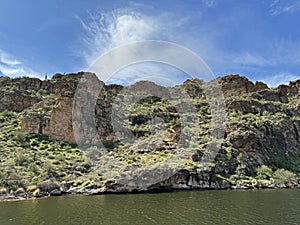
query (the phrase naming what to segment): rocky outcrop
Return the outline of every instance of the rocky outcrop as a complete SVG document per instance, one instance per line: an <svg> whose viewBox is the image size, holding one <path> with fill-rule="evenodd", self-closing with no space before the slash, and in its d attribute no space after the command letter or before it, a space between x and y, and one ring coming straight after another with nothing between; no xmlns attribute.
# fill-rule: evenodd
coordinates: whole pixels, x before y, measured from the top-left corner
<svg viewBox="0 0 300 225"><path fill-rule="evenodd" d="M46 99L41 100L36 104L31 104L26 107L27 109L24 113L24 118L22 124L22 129L27 131L31 133L41 134L46 135L56 140L61 140L66 141L70 143L76 143L73 133L72 124L72 113L74 96L78 83L78 82L84 73L79 73L77 74L69 74L65 76L58 74L54 75L51 81L43 81L40 86L40 91L46 91L47 95L48 95Z"/></svg>
<svg viewBox="0 0 300 225"><path fill-rule="evenodd" d="M18 91L14 91L14 93L6 93L0 92L0 111L4 111L7 110L11 111L20 112L29 107L41 101L42 100L41 98L28 95L24 95L23 93Z"/></svg>
<svg viewBox="0 0 300 225"><path fill-rule="evenodd" d="M278 92L282 95L286 96L287 97L292 97L299 96L300 92L300 80L295 80L297 81L292 81L288 84L290 85L280 85L278 88Z"/></svg>
<svg viewBox="0 0 300 225"><path fill-rule="evenodd" d="M21 78L17 79L1 78L1 84L14 90L13 92L3 91L1 95L0 103L0 112L6 109L19 112L31 107L30 111L34 112L37 108L45 112L37 116L26 114L23 121L22 126L24 130L34 133L41 133L49 136L55 139L71 142L75 142L72 132L72 113L73 101L78 82L84 73L63 75L55 74L51 80L41 81L35 78ZM217 79L225 96L241 96L246 95L252 98L244 100L240 99L234 99L227 103L228 108L233 109L247 113L259 114L265 111L277 112L280 111L280 106L269 102L278 102L287 103L289 98L296 96L299 92L299 81L291 82L290 85L282 85L275 89L269 89L266 85L261 82L253 83L246 78L238 75L231 75ZM110 116L113 100L118 93L122 90L123 86L110 85L104 86L99 95L95 109L96 113L96 121L98 132L101 137L107 137L112 140L116 139L110 121ZM196 98L205 98L205 94L203 91L203 81L194 79L183 82L182 86L191 97ZM162 96L166 96L166 91L150 82L142 81L128 88L128 91L132 91L139 92L147 90ZM293 106L296 109L283 112L297 115L299 104ZM40 97L45 94L49 96L48 100ZM40 96L34 96L32 93L42 92ZM49 107L49 98L53 99ZM262 104L261 100L269 101ZM149 85L149 88L144 87ZM28 91L31 93L29 96Z"/></svg>
<svg viewBox="0 0 300 225"><path fill-rule="evenodd" d="M288 85L282 85L275 89L269 89L266 85L261 82L253 83L246 78L236 75L230 75L225 77L217 78L218 81L226 98L227 107L229 112L238 112L242 115L252 115L245 122L229 123L227 126L226 135L229 146L244 152L251 154L256 154L256 161L265 162L272 158L272 154L279 154L280 152L286 154L299 153L299 120L291 121L290 118L299 116L299 99L298 101L300 81L296 81L292 82ZM75 143L72 125L72 109L74 96L79 79L82 77L83 73L64 75L56 74L51 81L39 82L35 79L31 83L25 82L26 87L35 89L45 87L47 92L55 96L50 100L44 100L38 104L30 108L23 118L22 128L28 132L44 134L54 139ZM128 97L133 98L127 93L141 93L146 96L156 94L156 96L167 96L170 90L156 85L150 82L141 81L125 89L119 85L109 85L99 84L102 88L99 94L95 107L95 117L98 135L104 140L109 140L116 141L121 135L116 133L111 123L112 105L117 95L124 102L128 101ZM193 79L185 82L181 86L192 98L199 99L205 99L205 94L203 90L204 81ZM149 121L151 114L133 114L129 119L133 125L141 126ZM165 121L169 121L172 119L180 119L176 110L168 106L170 111L163 111L154 113ZM260 119L269 116L275 118L276 114L278 118L277 124L266 121L259 123ZM35 108L44 112L39 115L34 115ZM148 133L140 130L138 136L142 136ZM83 102L81 108L84 109L88 103ZM203 105L198 105L199 109L203 109ZM177 133L181 131L175 127ZM130 99L129 102L134 102L134 99ZM88 137L89 141L94 137ZM293 104L289 104L290 99ZM139 100L140 104L144 103ZM29 112L33 112L32 116Z"/></svg>
<svg viewBox="0 0 300 225"><path fill-rule="evenodd" d="M267 85L261 82L259 82L253 83L243 76L240 76L236 74L237 75L229 75L224 77L218 78L217 79L222 88L223 93L226 95L232 95L234 96L256 92L263 90L268 89Z"/></svg>
<svg viewBox="0 0 300 225"><path fill-rule="evenodd" d="M133 184L136 177L153 173L153 171L145 171L138 174L131 174L133 182L129 185L114 179L109 179L101 186L93 184L84 187L71 185L44 191L47 194L59 195L61 193L90 193L157 191L179 189L221 189L231 187L249 188L267 186L268 184L258 184L253 180L249 180L259 166L268 165L273 168L283 168L300 174L300 80L291 82L287 85L281 85L276 88L270 88L262 82L253 83L246 78L238 75L228 75L207 83L197 79L186 80L182 85L174 87L163 87L147 81L141 81L127 87L119 85L106 85L97 78L95 74L82 72L75 74L55 74L52 79L43 81L33 78L8 79L4 77L0 78L0 111L9 110L22 113L22 129L30 133L46 135L52 139L72 143L97 146L98 136L108 149L109 155L118 159L130 168L143 168L143 164L157 162L177 151L178 146L184 146L185 140L189 141L189 149L194 153L185 159L187 165L159 182L141 187ZM203 169L202 159L209 156L205 155L205 151L210 142L210 127L212 119L210 105L206 98L206 89L212 86L212 82L218 82L224 95L227 113L227 118L224 137L221 147L214 160L210 162L208 168ZM191 123L191 115L181 114L180 109L184 109L189 106L183 101L186 96L190 98L196 110L199 120L198 129L182 125ZM78 84L86 88L83 96L85 100L74 103L74 97L78 92ZM178 94L180 90L184 90L186 94L181 98L174 99L171 95ZM246 183L241 184L233 181L236 175L240 179L249 178ZM129 172L123 168L118 168L123 173L119 176L125 178ZM81 136L81 140L74 136L74 125ZM91 106L95 107L92 112L86 110ZM165 135L161 139L160 130ZM294 183L286 186L299 185ZM74 113L74 104L77 108ZM152 134L155 138L149 139ZM93 92L94 87L99 88ZM272 181L270 185L276 186ZM44 192L40 186L39 191ZM148 153L152 156L146 157ZM85 82L86 77L90 78Z"/></svg>
<svg viewBox="0 0 300 225"><path fill-rule="evenodd" d="M0 77L0 112L6 110L20 112L29 107L42 100L40 96L36 96L31 93L36 92L40 90L42 82L36 78L19 78L11 79L7 77Z"/></svg>

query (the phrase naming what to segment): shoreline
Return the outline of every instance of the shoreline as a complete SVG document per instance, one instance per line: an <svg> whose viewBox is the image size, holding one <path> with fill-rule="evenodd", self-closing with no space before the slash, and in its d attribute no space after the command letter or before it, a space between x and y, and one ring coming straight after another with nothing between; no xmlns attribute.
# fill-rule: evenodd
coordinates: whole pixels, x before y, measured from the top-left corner
<svg viewBox="0 0 300 225"><path fill-rule="evenodd" d="M160 189L140 190L132 189L134 190L122 191L107 190L99 189L80 190L74 191L70 190L52 193L42 193L38 196L34 196L31 194L26 192L21 194L14 195L8 194L0 194L0 202L13 202L29 200L33 200L46 199L55 196L79 195L91 196L94 195L107 195L111 194L115 195L122 194L142 194L165 193L185 191L200 191L213 190L217 191L228 190L253 190L276 189L296 189L300 188L300 184L296 185L276 185L273 184L269 185L246 186L242 185L240 186L234 185L215 188L211 187L199 188L170 188Z"/></svg>

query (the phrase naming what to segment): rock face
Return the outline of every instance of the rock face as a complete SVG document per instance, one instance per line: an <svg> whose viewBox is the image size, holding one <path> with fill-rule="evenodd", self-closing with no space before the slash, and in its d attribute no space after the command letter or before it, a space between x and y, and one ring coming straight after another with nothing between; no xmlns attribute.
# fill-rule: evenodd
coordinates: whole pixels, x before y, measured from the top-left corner
<svg viewBox="0 0 300 225"><path fill-rule="evenodd" d="M254 84L245 77L237 75L229 75L221 78L217 78L217 79L220 84L222 88L223 93L226 95L236 95L247 94L260 91L263 90L268 89L267 85L261 82L257 82Z"/></svg>
<svg viewBox="0 0 300 225"><path fill-rule="evenodd" d="M75 140L73 135L72 122L72 113L73 99L69 97L60 97L52 109L50 118L47 120L42 124L44 128L42 133L45 135L49 136L57 140L64 140L71 143L75 143Z"/></svg>
<svg viewBox="0 0 300 225"><path fill-rule="evenodd" d="M75 143L75 139L73 135L72 122L72 118L73 100L74 96L77 86L79 80L84 73L79 73L77 74L69 74L65 76L58 74L54 75L51 81L43 81L40 87L42 91L47 91L48 97L44 99L37 104L31 104L27 111L25 111L23 120L22 125L22 129L27 131L31 133L41 134L46 135L56 140L61 140L66 141L70 143Z"/></svg>
<svg viewBox="0 0 300 225"><path fill-rule="evenodd" d="M27 108L42 100L39 96L33 96L30 92L36 92L40 90L42 82L38 79L34 78L22 78L10 79L6 77L0 77L0 111L8 110L20 112L26 108Z"/></svg>
<svg viewBox="0 0 300 225"><path fill-rule="evenodd" d="M211 116L210 107L205 97L204 86L210 84L197 79L188 80L179 86L165 88L150 82L142 81L128 87L117 85L106 85L98 79L93 73L82 73L65 75L57 74L50 80L43 81L33 78L20 78L16 79L0 78L0 111L9 110L23 113L22 129L30 133L45 135L55 140L84 144L97 145L97 137L110 146L115 157L130 161L135 166L140 166L139 160L156 161L156 154L170 155L181 145L182 140L188 139L195 152L190 158L190 165L174 174L166 180L150 186L145 190L174 189L217 188L226 188L229 182L224 178L228 175L251 176L257 167L264 165L269 165L278 168L284 168L300 174L300 80L292 81L287 85L281 85L276 88L270 88L262 82L253 83L246 78L238 75L230 75L216 79L220 86L224 96L227 112L227 120L224 140L218 153L209 170L199 170L200 164L209 141ZM172 99L172 95L180 89L184 90L192 101L196 109L199 120L199 131L188 127L183 127L181 120L189 121L190 115L180 115L180 108L185 108L180 99ZM125 186L113 181L109 181L98 192L134 191L139 188ZM84 101L74 102L78 85L87 85L84 99L95 99L95 101ZM73 125L79 130L84 138L75 140ZM162 141L158 135L161 130L165 130L167 134ZM83 126L81 121L76 121L77 117L87 121L90 126ZM153 158L147 159L142 158L149 152L153 152ZM86 76L93 81L89 84L81 81ZM140 141L129 144L125 140L129 138ZM100 90L96 93L92 92L93 85ZM118 149L119 140L125 143ZM94 107L92 113L88 109L91 105ZM222 177L222 184L215 175ZM128 159L130 155L135 157L133 161ZM156 138L146 139L152 134ZM78 110L74 112L75 103ZM56 189L53 194L60 193Z"/></svg>

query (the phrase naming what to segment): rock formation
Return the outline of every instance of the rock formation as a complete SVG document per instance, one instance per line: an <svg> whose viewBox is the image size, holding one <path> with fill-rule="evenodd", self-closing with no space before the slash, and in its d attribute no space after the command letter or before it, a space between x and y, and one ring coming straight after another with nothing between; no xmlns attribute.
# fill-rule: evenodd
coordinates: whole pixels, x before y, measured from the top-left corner
<svg viewBox="0 0 300 225"><path fill-rule="evenodd" d="M292 81L287 85L281 85L276 88L270 88L262 82L251 82L245 77L237 75L230 75L218 78L210 82L218 82L224 96L226 107L226 117L225 132L220 149L207 170L202 160L205 155L205 151L210 141L211 109L204 90L212 84L197 79L187 80L182 84L175 87L162 87L150 82L142 81L127 87L119 85L106 85L93 74L80 72L76 74L55 74L51 80L42 81L35 78L14 78L0 77L0 112L6 110L22 113L22 130L34 134L45 135L54 140L63 141L74 144L88 144L88 147L97 146L97 137L109 150L110 154L132 168L142 168L144 161L154 163L160 161L157 155L171 156L188 139L192 154L186 161L185 166L166 180L147 186L146 190L174 189L209 188L223 188L229 185L234 176L238 176L237 180L243 177L251 177L260 166L267 165L274 169L281 168L300 174L300 80ZM191 101L199 121L196 129L192 126L183 126L183 120L189 123L191 115L180 114L180 107L185 109L182 99L188 96ZM92 87L87 87L85 98L90 99L96 98L94 102L84 101L74 102L75 97L78 92L78 85L86 85L82 81L83 77L87 77L92 80L92 84L99 88L98 92L93 92ZM140 189L134 184L130 187L121 184L116 180L110 180L102 187L101 192L135 191ZM184 90L185 94L181 99L172 99L172 95L179 90ZM84 137L80 140L74 136L74 124ZM87 117L86 110L93 105L93 118ZM78 116L91 126L83 126L80 122L74 121ZM135 175L125 172L128 179L134 180ZM78 111L74 112L74 104L79 104ZM162 140L160 135L161 131L165 132ZM123 171L129 171L127 166ZM130 137L133 142L127 141Z"/></svg>

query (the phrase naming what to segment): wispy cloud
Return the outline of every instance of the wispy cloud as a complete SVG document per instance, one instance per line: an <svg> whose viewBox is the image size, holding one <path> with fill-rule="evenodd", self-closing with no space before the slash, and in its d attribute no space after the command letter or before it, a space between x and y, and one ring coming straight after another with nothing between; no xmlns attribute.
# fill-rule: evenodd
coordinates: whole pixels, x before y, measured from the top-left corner
<svg viewBox="0 0 300 225"><path fill-rule="evenodd" d="M110 12L97 11L90 14L88 19L77 18L80 22L85 32L82 36L83 48L79 50L86 62L87 67L100 56L113 48L136 41L147 40L162 40L176 43L191 49L195 52L219 75L224 75L228 72L244 73L257 79L262 75L258 72L262 70L278 71L281 66L296 66L300 64L300 43L286 39L267 39L264 50L258 49L227 49L222 47L223 34L227 30L219 29L215 29L214 25L201 20L202 16L201 11L197 17L197 23L195 23L195 17L191 18L187 17L178 17L177 13L164 11L160 12L151 5L136 3L133 2L128 8L117 9ZM142 63L144 64L133 65L118 72L112 80L118 83L125 83L140 79L159 76L170 79L180 76L180 72L173 68L165 66L157 65L153 63ZM273 15L278 15L285 12L293 12L297 9L298 1L278 1L272 1L270 9ZM204 10L211 7L217 6L217 1L211 0L203 0L201 3ZM253 71L257 71L257 74L253 75ZM237 15L243 17L244 13ZM238 16L235 20L239 20Z"/></svg>
<svg viewBox="0 0 300 225"><path fill-rule="evenodd" d="M286 72L281 72L283 73L274 74L276 75L271 75L265 78L264 78L260 80L268 84L269 87L277 87L279 85L283 84L287 84L291 81L295 80L300 79L300 75L297 75Z"/></svg>
<svg viewBox="0 0 300 225"><path fill-rule="evenodd" d="M24 76L35 77L38 75L35 71L30 68L26 66L20 61L17 58L3 50L0 49L0 74L5 75L11 77L20 77Z"/></svg>
<svg viewBox="0 0 300 225"><path fill-rule="evenodd" d="M17 60L11 55L0 49L0 62L10 66L19 65L21 64L21 62Z"/></svg>
<svg viewBox="0 0 300 225"><path fill-rule="evenodd" d="M77 17L85 31L85 34L82 39L84 44L83 57L85 58L87 65L91 65L97 58L112 49L122 45L144 40L170 40L170 37L175 37L174 33L178 27L182 26L187 18L183 18L175 20L175 16L169 13L165 13L153 16L147 15L135 9L127 8L115 10L107 13L102 12L90 13L90 16L88 20L82 20L81 18ZM157 63L143 63L130 66L120 71L112 78L110 82L126 84L138 80L145 79L154 80L160 77L164 77L168 79L173 79L183 73L169 66L162 66L162 64ZM147 7L143 5L142 7Z"/></svg>
<svg viewBox="0 0 300 225"><path fill-rule="evenodd" d="M284 64L299 65L300 63L300 42L298 41L293 41L286 39L282 39L280 40L274 41L271 47L272 49L271 54L270 54L274 61L275 59L276 63Z"/></svg>
<svg viewBox="0 0 300 225"><path fill-rule="evenodd" d="M298 0L273 0L270 5L270 11L271 15L279 15L285 13L292 13L297 11L300 10L300 1Z"/></svg>
<svg viewBox="0 0 300 225"><path fill-rule="evenodd" d="M202 3L209 7L213 7L216 3L216 0L202 0Z"/></svg>
<svg viewBox="0 0 300 225"><path fill-rule="evenodd" d="M270 60L268 60L262 56L257 54L252 54L248 52L244 52L244 53L239 54L235 57L233 61L238 64L245 66L257 66L261 67L265 66L269 66L273 64Z"/></svg>
<svg viewBox="0 0 300 225"><path fill-rule="evenodd" d="M154 34L159 30L159 26L155 20L140 13L126 9L118 9L107 13L98 11L94 13L89 13L89 18L84 21L81 18L77 17L85 31L86 32L82 39L85 48L83 52L83 56L88 64L89 64L102 54L106 53L108 51L113 48L118 46L136 41L145 40L145 39L154 38Z"/></svg>

